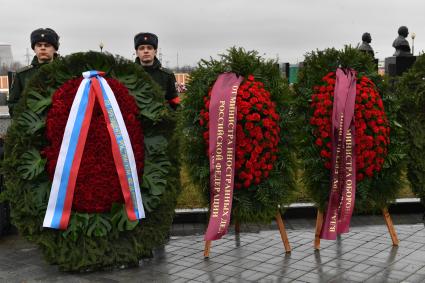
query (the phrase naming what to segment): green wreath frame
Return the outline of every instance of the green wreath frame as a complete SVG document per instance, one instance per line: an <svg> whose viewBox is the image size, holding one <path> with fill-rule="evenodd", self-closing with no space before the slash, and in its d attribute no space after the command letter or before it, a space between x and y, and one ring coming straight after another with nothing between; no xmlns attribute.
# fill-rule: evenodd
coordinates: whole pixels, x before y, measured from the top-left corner
<svg viewBox="0 0 425 283"><path fill-rule="evenodd" d="M6 191L1 195L2 199L9 201L11 208L11 218L20 233L40 246L48 263L58 264L61 269L67 271L89 271L99 269L138 265L140 258L152 256L152 249L164 243L173 219L177 196L180 190L179 183L179 168L175 149L178 141L175 136L176 114L164 103L164 95L157 84L145 73L141 67L125 59L108 54L93 52L71 54L41 68L28 84L15 111L15 118L7 133L3 169L5 177ZM123 204L113 204L111 213L82 213L72 212L68 229L64 231L42 228L42 224L48 201L51 182L44 168L46 161L42 159L39 152L47 143L44 133L47 111L51 103L51 98L56 89L69 79L80 77L86 70L101 70L106 72L105 76L117 79L127 87L131 95L135 97L139 109L144 131L145 161L141 190L147 217L139 222L129 222Z"/></svg>
<svg viewBox="0 0 425 283"><path fill-rule="evenodd" d="M274 61L266 61L260 57L256 51L246 51L241 48L232 47L227 54L220 55L220 60L201 60L197 68L191 75L185 99L183 100L184 108L181 125L182 139L181 145L183 161L188 170L188 174L191 180L201 191L207 203L209 203L210 192L209 185L209 160L205 153L206 147L202 136L203 130L199 123L200 117L200 111L204 105L203 97L208 95L209 88L213 85L218 75L224 72L233 72L246 78L250 74L263 83L266 89L270 92L272 100L276 103L276 112L280 114L281 140L278 147L278 157L273 169L270 173L269 178L261 183L253 190L239 189L234 190L232 210L232 219L241 222L268 222L274 218L278 207L289 203L295 190L294 168L294 160L288 141L288 132L287 115L289 115L289 89Z"/></svg>
<svg viewBox="0 0 425 283"><path fill-rule="evenodd" d="M313 92L313 86L323 84L322 79L327 73L334 71L339 67L355 69L360 75L365 75L374 82L379 90L390 125L390 143L386 160L381 171L371 178L367 178L357 183L355 210L359 212L368 212L383 208L396 198L399 191L405 184L401 177L404 166L404 146L400 136L402 130L400 125L396 120L396 111L398 107L397 99L389 92L386 80L379 76L377 72L377 66L370 56L350 46L346 46L343 50L337 50L333 48L306 54L304 65L299 71L298 82L295 86L296 98L293 111L298 114L295 123L297 131L293 133L297 141L299 157L303 164L303 174L302 181L317 207L322 211L326 210L329 194L330 170L325 169L318 148L314 145L313 128L308 122L312 114L309 106Z"/></svg>
<svg viewBox="0 0 425 283"><path fill-rule="evenodd" d="M411 184L412 191L420 198L422 203L425 203L425 130L424 126L425 122L425 113L424 109L425 105L425 54L418 56L416 62L409 71L404 74L401 78L395 79L396 91L397 98L400 100L400 108L398 112L399 120L405 130L404 135L405 141L407 145L407 177Z"/></svg>

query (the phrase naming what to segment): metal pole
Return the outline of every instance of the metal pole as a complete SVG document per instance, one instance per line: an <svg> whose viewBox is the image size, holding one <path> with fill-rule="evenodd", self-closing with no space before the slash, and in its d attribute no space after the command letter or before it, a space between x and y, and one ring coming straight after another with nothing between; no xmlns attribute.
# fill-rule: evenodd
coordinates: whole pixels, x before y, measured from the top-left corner
<svg viewBox="0 0 425 283"><path fill-rule="evenodd" d="M412 55L414 55L414 40L416 36L416 34L414 33L411 34L412 42Z"/></svg>

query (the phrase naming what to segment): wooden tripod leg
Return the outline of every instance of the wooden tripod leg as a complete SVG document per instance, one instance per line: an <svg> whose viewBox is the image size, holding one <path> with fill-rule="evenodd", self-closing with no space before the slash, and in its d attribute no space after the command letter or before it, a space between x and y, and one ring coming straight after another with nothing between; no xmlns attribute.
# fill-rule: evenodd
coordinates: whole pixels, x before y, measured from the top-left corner
<svg viewBox="0 0 425 283"><path fill-rule="evenodd" d="M240 222L237 220L236 220L234 225L235 227L234 228L235 230L235 234L240 234Z"/></svg>
<svg viewBox="0 0 425 283"><path fill-rule="evenodd" d="M291 247L289 242L284 224L280 211L278 210L276 214L276 221L278 225L281 237L282 240L285 248L286 253L292 252L291 251Z"/></svg>
<svg viewBox="0 0 425 283"><path fill-rule="evenodd" d="M398 246L399 242L394 226L387 208L386 207L382 209L382 212L388 229L393 243L393 246Z"/></svg>
<svg viewBox="0 0 425 283"><path fill-rule="evenodd" d="M210 249L211 245L211 241L210 240L206 240L208 241L205 241L204 256L206 258L210 257L209 256Z"/></svg>
<svg viewBox="0 0 425 283"><path fill-rule="evenodd" d="M320 248L320 237L324 216L322 211L318 210L317 215L315 233L314 248L315 250L319 250Z"/></svg>

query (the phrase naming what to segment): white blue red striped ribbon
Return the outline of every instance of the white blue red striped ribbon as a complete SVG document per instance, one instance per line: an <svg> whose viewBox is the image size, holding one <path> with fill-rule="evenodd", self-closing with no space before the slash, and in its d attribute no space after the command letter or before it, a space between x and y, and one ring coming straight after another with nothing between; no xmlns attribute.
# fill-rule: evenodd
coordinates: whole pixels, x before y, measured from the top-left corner
<svg viewBox="0 0 425 283"><path fill-rule="evenodd" d="M53 228L65 230L67 228L70 216L75 185L93 110L95 99L99 102L107 125L111 140L112 151L124 198L127 215L129 219L134 221L144 218L145 214L142 201L136 165L130 139L119 106L111 89L103 77L103 72L89 71L82 74L84 78L79 87L74 99L65 129L56 167L50 195L43 226Z"/></svg>

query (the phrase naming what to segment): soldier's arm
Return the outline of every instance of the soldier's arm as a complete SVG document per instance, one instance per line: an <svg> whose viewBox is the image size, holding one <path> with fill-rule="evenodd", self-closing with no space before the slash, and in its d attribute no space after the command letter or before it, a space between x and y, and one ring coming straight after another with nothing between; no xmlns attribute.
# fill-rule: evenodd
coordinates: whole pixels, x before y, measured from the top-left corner
<svg viewBox="0 0 425 283"><path fill-rule="evenodd" d="M15 74L15 75L10 88L9 95L8 105L10 117L13 117L13 111L15 106L18 102L22 91L23 89L22 83L19 74Z"/></svg>
<svg viewBox="0 0 425 283"><path fill-rule="evenodd" d="M170 73L169 76L167 87L167 91L166 98L168 101L170 105L174 110L179 106L180 102L180 100L177 91L177 83L174 74Z"/></svg>

